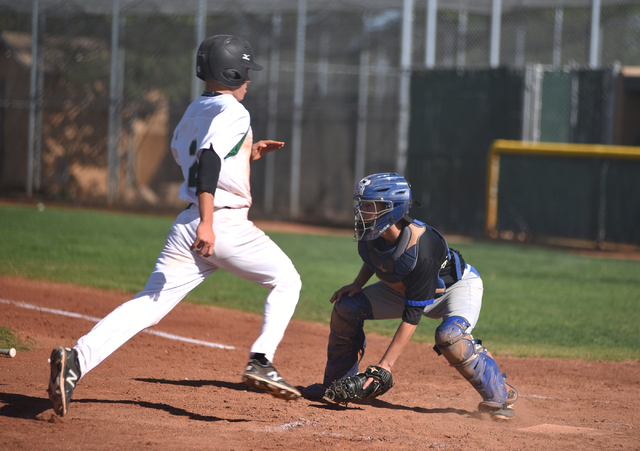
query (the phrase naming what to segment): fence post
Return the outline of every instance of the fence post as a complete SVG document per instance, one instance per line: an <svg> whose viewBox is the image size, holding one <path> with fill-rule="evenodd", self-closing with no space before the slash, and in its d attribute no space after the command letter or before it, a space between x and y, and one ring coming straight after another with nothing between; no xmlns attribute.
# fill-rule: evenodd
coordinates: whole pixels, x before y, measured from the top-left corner
<svg viewBox="0 0 640 451"><path fill-rule="evenodd" d="M437 20L437 0L427 0L427 14L426 21L427 25L426 30L425 57L425 66L429 69L433 69L435 65L436 36Z"/></svg>
<svg viewBox="0 0 640 451"><path fill-rule="evenodd" d="M562 38L563 22L563 17L564 7L556 7L555 15L554 34L553 61L554 68L560 67L561 61Z"/></svg>
<svg viewBox="0 0 640 451"><path fill-rule="evenodd" d="M600 36L600 18L601 0L593 0L592 5L591 30L590 43L590 52L589 67L594 68L598 67L599 63L599 50L600 42L599 44Z"/></svg>
<svg viewBox="0 0 640 451"><path fill-rule="evenodd" d="M294 90L294 101L292 141L291 181L290 190L290 213L291 219L296 219L299 215L299 201L301 161L301 143L302 127L304 92L304 74L305 56L306 36L307 0L298 0L298 11L297 24L296 47L295 77Z"/></svg>
<svg viewBox="0 0 640 451"><path fill-rule="evenodd" d="M28 144L27 155L27 195L30 199L33 195L33 178L35 135L36 111L36 87L38 62L37 52L38 48L37 43L39 34L38 26L39 0L32 0L32 37L31 57L32 55L30 78L30 95Z"/></svg>
<svg viewBox="0 0 640 451"><path fill-rule="evenodd" d="M502 4L502 0L493 0L492 12L491 31L490 68L498 68L500 61L500 46L501 24Z"/></svg>
<svg viewBox="0 0 640 451"><path fill-rule="evenodd" d="M267 137L270 139L277 139L276 136L278 113L278 93L280 52L279 51L281 28L282 12L275 12L272 17L272 33L269 70L268 114ZM271 152L266 155L265 175L265 212L270 214L273 210L274 196L275 172L275 153Z"/></svg>
<svg viewBox="0 0 640 451"><path fill-rule="evenodd" d="M119 164L117 156L119 140L117 134L117 125L116 127L118 104L117 106L118 79L119 23L119 6L120 0L113 0L111 47L110 93L109 112L108 143L108 180L107 201L110 206L117 197Z"/></svg>
<svg viewBox="0 0 640 451"><path fill-rule="evenodd" d="M199 46L205 38L206 30L207 0L199 0L197 16L195 18L195 39L196 41L193 56L192 72L191 91L191 99L192 101L201 95L202 89L202 81L196 76L195 68L197 61L197 54Z"/></svg>
<svg viewBox="0 0 640 451"><path fill-rule="evenodd" d="M399 96L399 111L396 171L401 174L404 174L406 167L408 144L408 131L410 115L410 79L411 75L410 71L412 47L413 19L413 0L404 0L403 9L402 31L401 58Z"/></svg>
<svg viewBox="0 0 640 451"><path fill-rule="evenodd" d="M458 31L457 50L456 67L460 69L464 68L466 64L466 42L468 23L468 11L465 4L465 7L460 9L458 13Z"/></svg>
<svg viewBox="0 0 640 451"><path fill-rule="evenodd" d="M354 187L365 175L366 139L367 131L368 109L369 81L369 73L370 57L368 33L369 33L366 13L363 17L363 24L364 36L362 40L362 47L360 51L358 88L358 103L357 118L356 141L355 163L354 174Z"/></svg>

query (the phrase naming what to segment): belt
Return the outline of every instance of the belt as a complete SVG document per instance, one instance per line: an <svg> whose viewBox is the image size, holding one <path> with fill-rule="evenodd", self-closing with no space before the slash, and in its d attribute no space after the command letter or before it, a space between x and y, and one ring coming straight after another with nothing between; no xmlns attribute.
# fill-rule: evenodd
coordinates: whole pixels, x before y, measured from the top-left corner
<svg viewBox="0 0 640 451"><path fill-rule="evenodd" d="M191 207L195 205L195 203L189 203L185 209L186 210L190 209ZM231 207L225 206L226 207L214 208L214 210L227 209L231 209Z"/></svg>

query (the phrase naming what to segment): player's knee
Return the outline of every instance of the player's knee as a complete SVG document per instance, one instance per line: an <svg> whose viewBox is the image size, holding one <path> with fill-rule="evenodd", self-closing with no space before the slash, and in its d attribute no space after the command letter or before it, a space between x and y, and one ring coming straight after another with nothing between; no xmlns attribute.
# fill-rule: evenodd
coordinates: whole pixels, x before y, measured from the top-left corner
<svg viewBox="0 0 640 451"><path fill-rule="evenodd" d="M287 279L287 284L292 290L296 290L298 292L301 290L302 286L301 278L297 271L294 269L288 274Z"/></svg>
<svg viewBox="0 0 640 451"><path fill-rule="evenodd" d="M300 276L292 264L291 267L286 270L281 270L278 276L275 280L272 287L275 288L277 287L279 291L284 291L295 292L299 293L302 287L302 284Z"/></svg>
<svg viewBox="0 0 640 451"><path fill-rule="evenodd" d="M474 356L475 345L466 332L467 329L470 325L466 319L458 316L446 318L438 327L435 332L435 342L437 347L440 352L451 365L457 366Z"/></svg>
<svg viewBox="0 0 640 451"><path fill-rule="evenodd" d="M360 324L366 319L370 319L372 316L370 303L366 296L360 292L352 296L344 295L337 301L335 302L331 317L330 327L332 332L343 337L350 337L355 335Z"/></svg>
<svg viewBox="0 0 640 451"><path fill-rule="evenodd" d="M465 318L458 316L454 316L445 319L436 329L435 334L435 341L438 346L448 346L457 342L465 336L467 328L471 326Z"/></svg>

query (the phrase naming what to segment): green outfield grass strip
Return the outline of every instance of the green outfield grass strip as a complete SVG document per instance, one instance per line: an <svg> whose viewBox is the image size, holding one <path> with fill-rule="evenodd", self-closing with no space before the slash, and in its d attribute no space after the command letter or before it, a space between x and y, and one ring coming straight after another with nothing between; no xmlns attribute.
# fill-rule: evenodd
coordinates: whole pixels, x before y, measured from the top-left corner
<svg viewBox="0 0 640 451"><path fill-rule="evenodd" d="M9 349L13 348L17 350L22 350L26 351L34 349L34 344L33 340L27 338L23 339L19 338L14 330L8 327L0 327L0 349Z"/></svg>
<svg viewBox="0 0 640 451"><path fill-rule="evenodd" d="M640 262L586 257L571 252L512 243L478 242L451 242L483 276L485 292L480 320L472 334L497 355L614 360L640 359ZM174 218L69 209L27 207L0 205L0 274L125 291L133 294L143 288ZM332 306L329 300L335 290L353 281L361 265L355 244L349 236L328 236L278 233L266 231L292 259L304 283L294 319L329 324ZM207 279L185 298L189 302L237 309L261 315L267 291L263 288L220 270ZM367 321L365 330L389 336L395 333L399 320ZM416 340L431 343L438 322L424 317L415 336Z"/></svg>

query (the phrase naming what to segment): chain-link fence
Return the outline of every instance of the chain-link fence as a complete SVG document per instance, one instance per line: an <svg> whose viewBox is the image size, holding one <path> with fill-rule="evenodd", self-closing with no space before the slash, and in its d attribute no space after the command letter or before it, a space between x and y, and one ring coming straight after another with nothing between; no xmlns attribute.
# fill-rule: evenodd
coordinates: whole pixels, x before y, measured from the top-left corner
<svg viewBox="0 0 640 451"><path fill-rule="evenodd" d="M176 193L182 176L169 151L170 137L186 106L202 87L193 74L195 48L205 35L240 34L252 43L257 60L266 70L253 74L245 105L251 113L255 137L284 140L287 147L252 164L253 216L348 225L352 219L351 193L356 180L369 173L404 169L412 163L399 158L406 151L409 123L406 84L402 83L408 69L484 70L501 66L516 70L538 63L561 71L565 68L600 68L613 65L640 66L640 6L636 0L532 0L525 3L513 0L368 0L242 0L219 2L200 0L0 0L2 108L0 112L0 194L39 197L85 203L180 208Z"/></svg>

